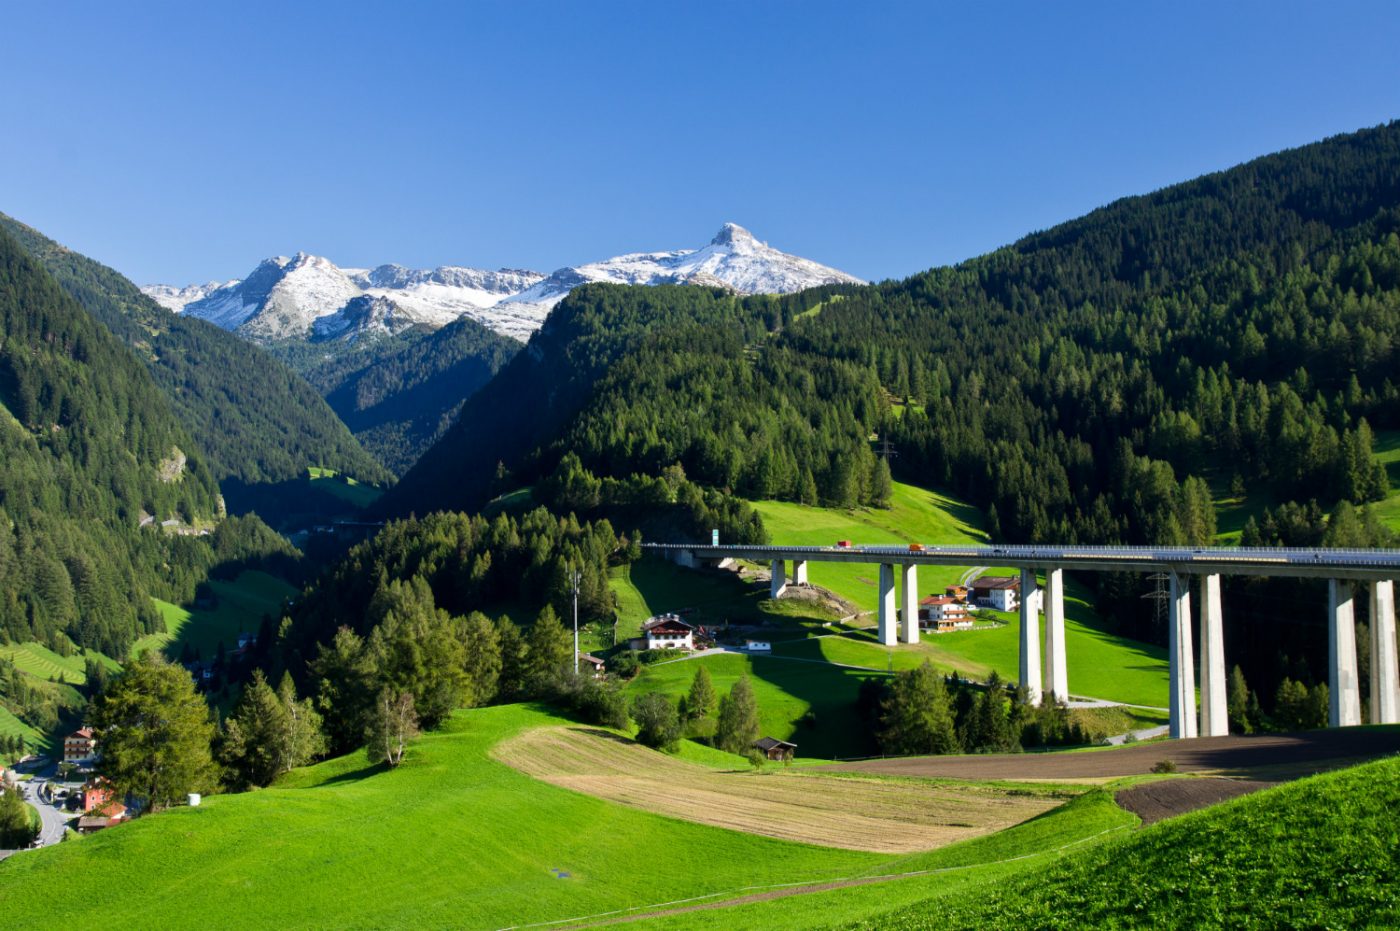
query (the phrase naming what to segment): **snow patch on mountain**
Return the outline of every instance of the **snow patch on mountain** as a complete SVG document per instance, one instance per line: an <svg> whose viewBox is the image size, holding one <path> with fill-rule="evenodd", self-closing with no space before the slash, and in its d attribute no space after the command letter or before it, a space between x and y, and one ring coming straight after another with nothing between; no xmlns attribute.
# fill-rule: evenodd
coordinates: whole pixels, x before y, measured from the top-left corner
<svg viewBox="0 0 1400 931"><path fill-rule="evenodd" d="M181 312L187 304L201 300L220 288L237 284L237 279L223 282L213 281L202 284L195 284L182 287L162 284L142 286L140 290L159 304L167 309L177 313Z"/></svg>

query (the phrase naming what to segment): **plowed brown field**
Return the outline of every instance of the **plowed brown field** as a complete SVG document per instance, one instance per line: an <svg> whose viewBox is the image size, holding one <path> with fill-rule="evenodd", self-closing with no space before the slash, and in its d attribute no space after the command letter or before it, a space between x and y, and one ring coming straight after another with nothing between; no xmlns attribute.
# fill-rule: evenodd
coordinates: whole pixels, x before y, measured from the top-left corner
<svg viewBox="0 0 1400 931"><path fill-rule="evenodd" d="M495 747L492 756L530 776L562 787L667 816L787 840L848 849L892 853L923 851L1009 827L1056 807L1068 796L1025 792L996 787L932 785L915 782L779 773L717 772L667 756L601 730L583 727L561 727L530 730Z"/></svg>

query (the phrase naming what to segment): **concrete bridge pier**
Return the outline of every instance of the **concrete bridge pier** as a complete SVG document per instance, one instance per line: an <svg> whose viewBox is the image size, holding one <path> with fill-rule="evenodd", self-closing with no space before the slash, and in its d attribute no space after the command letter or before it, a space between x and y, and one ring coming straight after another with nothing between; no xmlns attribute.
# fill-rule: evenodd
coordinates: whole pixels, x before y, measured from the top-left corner
<svg viewBox="0 0 1400 931"><path fill-rule="evenodd" d="M1040 632L1040 595L1036 570L1023 568L1020 573L1021 584L1020 625L1020 653L1019 684L1026 689L1028 700L1032 706L1040 705L1042 690Z"/></svg>
<svg viewBox="0 0 1400 931"><path fill-rule="evenodd" d="M886 646L894 646L898 642L896 598L895 593L895 573L893 564L879 564L878 607L878 631L880 643Z"/></svg>
<svg viewBox="0 0 1400 931"><path fill-rule="evenodd" d="M918 614L919 597L918 592L917 567L912 564L901 565L902 625L902 642L909 644L916 644L920 642L920 632Z"/></svg>
<svg viewBox="0 0 1400 931"><path fill-rule="evenodd" d="M797 585L808 585L808 573L807 560L793 560L792 584Z"/></svg>
<svg viewBox="0 0 1400 931"><path fill-rule="evenodd" d="M1176 572L1172 570L1170 577L1168 628L1169 626L1169 735L1174 738L1195 738L1197 734L1194 662L1190 617L1190 588Z"/></svg>
<svg viewBox="0 0 1400 931"><path fill-rule="evenodd" d="M1371 662L1371 722L1386 724L1400 723L1400 670L1397 663L1397 651L1394 588L1392 580L1371 582L1371 631L1372 639Z"/></svg>
<svg viewBox="0 0 1400 931"><path fill-rule="evenodd" d="M1359 676L1355 646L1354 599L1352 586L1345 581L1334 579L1329 581L1329 727L1355 726L1360 724Z"/></svg>
<svg viewBox="0 0 1400 931"><path fill-rule="evenodd" d="M1200 578L1200 659L1201 699L1199 732L1201 736L1226 736L1229 732L1226 668L1223 638L1223 619L1221 601L1220 575L1207 573Z"/></svg>
<svg viewBox="0 0 1400 931"><path fill-rule="evenodd" d="M1052 566L1045 571L1045 590L1043 596L1045 619L1045 690L1055 702L1068 702L1070 695L1067 682L1067 662L1064 621L1064 600L1063 569Z"/></svg>
<svg viewBox="0 0 1400 931"><path fill-rule="evenodd" d="M771 599L779 599L786 589L785 561L780 559L771 560L771 572L770 595Z"/></svg>

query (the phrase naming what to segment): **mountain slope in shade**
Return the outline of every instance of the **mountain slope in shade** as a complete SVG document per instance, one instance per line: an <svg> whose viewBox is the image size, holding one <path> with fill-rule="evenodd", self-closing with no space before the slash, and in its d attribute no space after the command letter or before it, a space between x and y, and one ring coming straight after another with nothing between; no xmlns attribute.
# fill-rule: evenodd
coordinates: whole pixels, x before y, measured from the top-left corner
<svg viewBox="0 0 1400 931"><path fill-rule="evenodd" d="M630 254L595 263L561 269L530 288L503 301L497 309L503 311L510 307L531 308L540 320L573 288L588 282L608 282L633 285L688 284L726 287L742 294L783 294L828 284L864 284L863 280L813 261L784 253L757 240L749 231L733 223L726 223L717 235L702 249Z"/></svg>
<svg viewBox="0 0 1400 931"><path fill-rule="evenodd" d="M304 475L308 466L321 465L371 483L388 479L388 473L361 446L311 386L264 350L203 320L173 314L157 304L117 272L68 249L21 223L0 213L0 223L62 287L119 339L135 350L219 480L234 478L246 483L286 481Z"/></svg>

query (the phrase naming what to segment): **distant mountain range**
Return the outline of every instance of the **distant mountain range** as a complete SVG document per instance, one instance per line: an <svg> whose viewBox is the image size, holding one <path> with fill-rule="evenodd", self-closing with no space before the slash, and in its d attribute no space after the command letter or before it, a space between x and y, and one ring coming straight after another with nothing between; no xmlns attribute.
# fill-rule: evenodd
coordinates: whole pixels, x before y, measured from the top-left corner
<svg viewBox="0 0 1400 931"><path fill-rule="evenodd" d="M322 257L301 253L267 259L242 280L181 287L161 284L144 286L145 293L169 309L206 320L262 343L297 340L321 343L355 341L366 335L393 335L418 326L432 331L465 316L502 335L525 341L541 325L549 310L577 285L594 281L644 285L683 284L723 286L742 294L787 293L825 284L863 282L847 273L772 248L738 225L728 222L707 246L697 249L631 254L559 270L549 275L514 268L495 271L449 266L424 271L386 264L373 269L342 268Z"/></svg>

